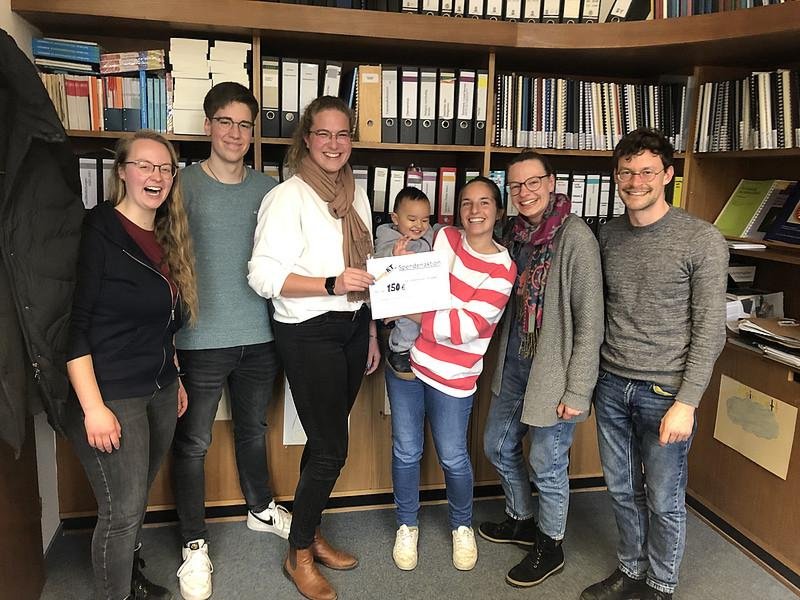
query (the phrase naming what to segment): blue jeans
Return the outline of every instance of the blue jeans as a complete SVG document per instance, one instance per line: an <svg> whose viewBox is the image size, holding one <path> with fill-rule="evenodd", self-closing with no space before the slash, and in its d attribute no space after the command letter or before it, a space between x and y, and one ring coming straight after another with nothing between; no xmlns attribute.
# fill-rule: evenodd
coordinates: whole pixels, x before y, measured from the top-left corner
<svg viewBox="0 0 800 600"><path fill-rule="evenodd" d="M67 406L65 430L86 473L98 504L97 522L92 539L92 560L96 598L100 600L122 600L130 595L133 559L146 509L148 492L172 440L177 414L177 381L148 396L105 401L105 405L114 413L121 427L120 448L107 453L88 446L82 411L76 398Z"/></svg>
<svg viewBox="0 0 800 600"><path fill-rule="evenodd" d="M553 539L562 539L565 532L569 501L569 480L568 475L569 455L576 424L568 421L560 421L553 426L545 427L528 426L520 421L531 364L529 360L519 359L515 351L507 353L499 395L493 395L484 432L484 453L497 471L505 495L506 513L514 519L522 520L534 517L534 504L531 494L531 481L523 453L523 439L530 431L531 441L529 459L532 470L532 480L539 493L538 521L540 530Z"/></svg>
<svg viewBox="0 0 800 600"><path fill-rule="evenodd" d="M649 586L671 594L678 583L678 573L685 546L686 522L685 493L688 475L687 458L694 432L687 441L660 446L659 431L661 420L674 401L675 388L660 386L671 397L656 393L651 382L626 379L601 370L596 391L595 402L601 460L605 478L611 498L620 538L617 550L620 570L632 578L646 579Z"/></svg>
<svg viewBox="0 0 800 600"><path fill-rule="evenodd" d="M459 398L448 395L417 379L409 381L398 378L388 367L385 374L391 410L392 426L392 467L394 498L397 508L397 525L417 526L418 521L419 501L420 465L423 450L425 417L429 421L440 465L444 471L451 529L457 529L460 525L471 527L473 495L473 471L467 447L467 433L474 397Z"/></svg>
<svg viewBox="0 0 800 600"><path fill-rule="evenodd" d="M233 428L236 462L240 485L249 509L257 513L267 507L273 498L269 483L266 441L266 416L268 405L272 397L274 380L278 367L278 360L274 342L206 350L178 350L181 369L185 374L183 381L188 397L188 411L178 420L173 448L173 489L184 543L196 539L209 537L205 522L205 458L212 441L212 428L224 385L228 385Z"/></svg>

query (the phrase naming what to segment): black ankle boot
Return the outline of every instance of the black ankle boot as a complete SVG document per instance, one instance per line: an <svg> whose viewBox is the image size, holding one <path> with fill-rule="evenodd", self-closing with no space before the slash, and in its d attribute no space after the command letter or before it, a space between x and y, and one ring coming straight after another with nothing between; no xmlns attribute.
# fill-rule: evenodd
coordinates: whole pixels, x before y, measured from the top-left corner
<svg viewBox="0 0 800 600"><path fill-rule="evenodd" d="M510 570L506 576L506 583L516 587L531 587L540 583L548 577L561 570L564 565L564 557L561 545L561 540L554 540L537 529L536 541L522 561Z"/></svg>
<svg viewBox="0 0 800 600"><path fill-rule="evenodd" d="M145 562L140 556L140 547L135 550L134 555L131 583L131 591L130 600L173 600L173 595L169 590L162 586L150 582L142 573L142 569L146 567Z"/></svg>
<svg viewBox="0 0 800 600"><path fill-rule="evenodd" d="M479 527L479 533L483 538L496 543L514 543L530 547L534 545L536 539L537 525L534 517L524 520L519 520L508 516L505 520L499 523L489 522L481 523Z"/></svg>

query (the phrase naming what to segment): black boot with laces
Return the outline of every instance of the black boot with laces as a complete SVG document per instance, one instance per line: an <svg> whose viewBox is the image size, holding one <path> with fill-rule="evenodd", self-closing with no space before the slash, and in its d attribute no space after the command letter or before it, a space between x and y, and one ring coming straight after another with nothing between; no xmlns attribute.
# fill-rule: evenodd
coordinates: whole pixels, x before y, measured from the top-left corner
<svg viewBox="0 0 800 600"><path fill-rule="evenodd" d="M531 587L540 583L550 576L562 570L564 565L564 557L561 545L561 540L554 540L537 529L536 541L522 561L510 570L506 576L506 582L510 585L517 587Z"/></svg>
<svg viewBox="0 0 800 600"><path fill-rule="evenodd" d="M534 517L523 520L519 520L508 516L505 520L499 523L491 522L484 522L479 525L479 533L483 538L496 543L514 543L528 547L534 545L536 537L537 527L536 521Z"/></svg>
<svg viewBox="0 0 800 600"><path fill-rule="evenodd" d="M141 571L146 566L145 562L140 556L140 547L135 550L131 582L131 591L130 600L173 600L173 594L167 589L148 580Z"/></svg>

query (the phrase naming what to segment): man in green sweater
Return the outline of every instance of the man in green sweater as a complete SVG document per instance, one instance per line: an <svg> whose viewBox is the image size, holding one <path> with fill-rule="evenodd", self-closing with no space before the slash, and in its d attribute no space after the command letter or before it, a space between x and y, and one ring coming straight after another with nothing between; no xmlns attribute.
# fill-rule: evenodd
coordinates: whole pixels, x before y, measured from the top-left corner
<svg viewBox="0 0 800 600"><path fill-rule="evenodd" d="M251 91L237 83L227 82L215 85L204 98L205 132L210 138L210 157L180 170L179 179L194 245L200 318L194 328L184 328L176 338L180 368L188 397L188 410L178 422L173 445L173 488L184 546L182 550L183 564L178 571L181 593L185 600L204 600L212 594L210 558L204 508L205 493L204 462L223 388L227 386L232 418L236 461L240 485L248 506L247 527L287 538L292 517L282 506L276 505L270 488L266 452L266 414L279 364L265 300L247 285L247 263L250 258L258 211L264 195L277 184L269 177L244 165L244 158L251 145L258 104Z"/></svg>
<svg viewBox="0 0 800 600"><path fill-rule="evenodd" d="M667 204L664 189L673 177L673 147L658 131L641 128L623 137L614 150L615 174L619 195L626 207L626 214L608 223L599 233L605 285L606 324L595 403L601 459L620 537L617 548L618 568L610 577L585 589L580 600L672 599L685 544L686 520L685 497L688 452L696 427L695 410L710 379L714 364L725 342L725 293L728 259L727 243L714 226Z"/></svg>

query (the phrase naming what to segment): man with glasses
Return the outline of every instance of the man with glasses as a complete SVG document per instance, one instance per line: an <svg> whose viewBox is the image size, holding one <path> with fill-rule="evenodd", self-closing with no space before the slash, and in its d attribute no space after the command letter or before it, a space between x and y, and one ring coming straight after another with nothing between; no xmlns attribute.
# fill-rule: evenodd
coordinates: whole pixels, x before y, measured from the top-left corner
<svg viewBox="0 0 800 600"><path fill-rule="evenodd" d="M478 533L491 542L520 544L529 548L527 555L506 574L506 583L518 587L533 587L563 568L564 556L561 545L565 534L569 499L568 461L576 423L587 418L598 371L599 350L603 334L602 280L598 245L592 231L579 216L570 214L570 200L562 194L555 194L554 172L546 156L527 150L512 159L507 169L510 198L519 212L503 240L517 266L518 274L504 320L497 366L492 384L493 395L484 434L484 452L499 474L504 493L506 518L500 523L483 522ZM530 432L530 473L539 495L537 512L531 493L531 478L523 452L523 438Z"/></svg>
<svg viewBox="0 0 800 600"><path fill-rule="evenodd" d="M624 136L613 152L618 192L628 211L602 228L599 235L606 294L606 324L595 403L601 459L620 537L617 547L618 568L608 578L585 589L581 600L672 599L685 544L687 457L696 426L695 410L710 379L714 363L725 342L725 293L729 249L716 227L667 204L664 187L673 179L673 148L660 132L643 127Z"/></svg>
<svg viewBox="0 0 800 600"><path fill-rule="evenodd" d="M211 562L208 556L208 531L205 524L205 489L204 462L223 388L227 386L233 424L235 453L240 486L248 506L247 527L287 538L292 517L282 506L276 505L270 488L266 452L266 414L278 365L266 302L247 285L247 270L259 207L264 196L277 182L243 164L251 144L258 105L251 91L237 83L227 82L214 86L204 98L205 132L210 138L210 157L180 171L180 180L195 251L199 310L198 322L195 328L184 328L177 337L178 356L189 403L187 413L178 421L173 448L173 486L184 546L182 550L183 563L178 572L182 597L192 600L203 600L211 596Z"/></svg>

